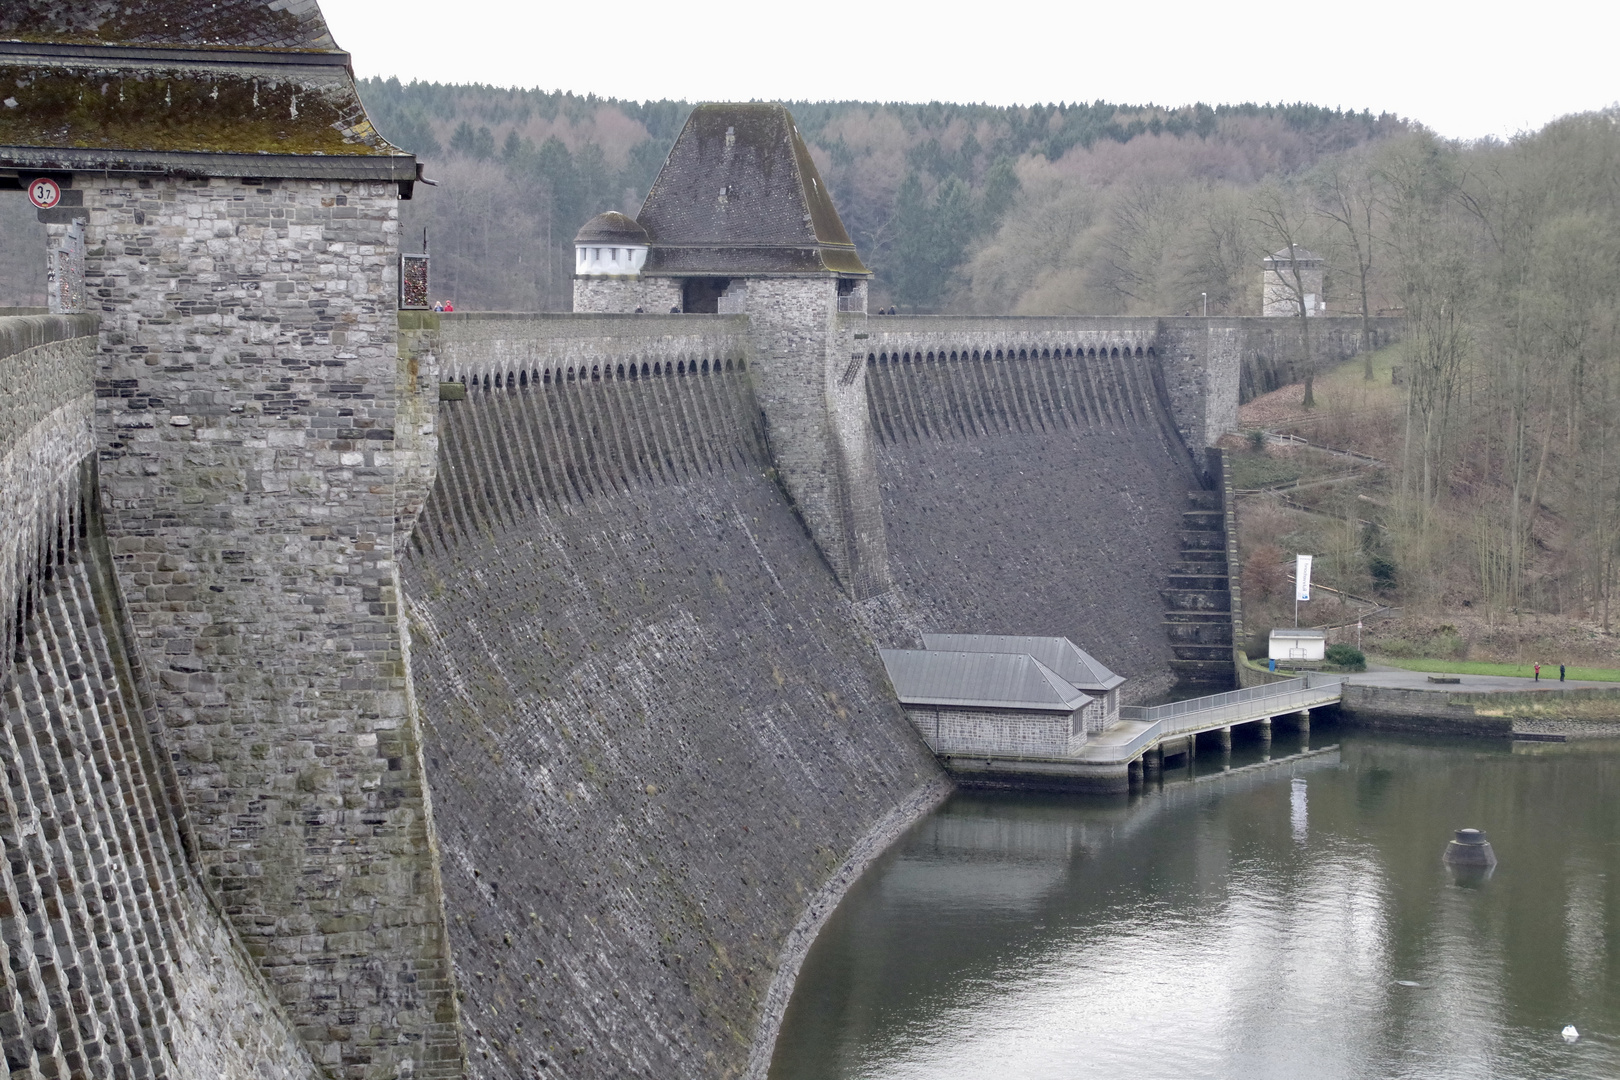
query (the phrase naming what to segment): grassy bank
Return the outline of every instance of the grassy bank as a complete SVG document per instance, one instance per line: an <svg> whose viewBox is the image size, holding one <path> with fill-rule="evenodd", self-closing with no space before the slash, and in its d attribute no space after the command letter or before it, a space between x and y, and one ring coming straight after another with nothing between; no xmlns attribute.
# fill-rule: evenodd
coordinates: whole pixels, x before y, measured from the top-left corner
<svg viewBox="0 0 1620 1080"><path fill-rule="evenodd" d="M1534 674L1533 664L1497 663L1478 661L1408 658L1397 659L1369 656L1369 662L1407 670L1448 674L1489 675L1532 678ZM1574 680L1620 682L1620 669L1571 666L1567 668L1566 677ZM1543 664L1542 675L1543 681L1558 681L1557 664Z"/></svg>

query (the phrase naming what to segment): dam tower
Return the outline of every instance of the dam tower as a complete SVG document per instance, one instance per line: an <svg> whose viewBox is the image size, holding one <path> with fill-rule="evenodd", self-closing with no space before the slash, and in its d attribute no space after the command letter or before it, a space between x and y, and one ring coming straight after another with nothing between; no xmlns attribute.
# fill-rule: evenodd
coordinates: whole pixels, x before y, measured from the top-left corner
<svg viewBox="0 0 1620 1080"><path fill-rule="evenodd" d="M416 158L385 141L369 122L350 67L315 2L148 0L86 5L23 0L0 10L0 67L9 88L0 119L0 186L59 193L41 213L52 232L53 310L85 312L10 337L51 391L28 415L75 419L72 435L54 436L54 470L80 470L74 533L105 538L104 597L118 596L130 657L120 679L135 715L125 722L154 738L152 786L167 790L184 844L181 880L194 875L222 920L215 963L247 957L244 989L221 1008L232 1017L284 1017L317 1069L352 1079L461 1075L461 1046L400 616L397 549L426 493L415 467L422 389L437 386L419 365L401 369L397 348L399 206L418 178ZM131 991L143 1029L165 1033L203 970L181 966L169 992ZM67 1060L125 1053L112 1033L98 1041L62 1029L33 1036L34 1054ZM181 1041L148 1049L139 1075L204 1074ZM194 1012L187 1036L230 1056L228 1024ZM27 618L41 603L15 592L2 598ZM14 464L43 445L38 438L7 447ZM134 846L111 861L138 876ZM5 482L41 488L41 481L12 468ZM93 957L61 956L55 968L91 967ZM296 1058L276 1052L282 1075L297 1075ZM71 364L51 352L84 350Z"/></svg>
<svg viewBox="0 0 1620 1080"><path fill-rule="evenodd" d="M725 314L746 315L753 344L754 379L778 476L846 590L859 600L886 591L889 583L885 537L867 425L864 349L867 288L870 279L791 114L780 104L702 104L691 113L635 220L613 212L588 221L576 239L575 312Z"/></svg>

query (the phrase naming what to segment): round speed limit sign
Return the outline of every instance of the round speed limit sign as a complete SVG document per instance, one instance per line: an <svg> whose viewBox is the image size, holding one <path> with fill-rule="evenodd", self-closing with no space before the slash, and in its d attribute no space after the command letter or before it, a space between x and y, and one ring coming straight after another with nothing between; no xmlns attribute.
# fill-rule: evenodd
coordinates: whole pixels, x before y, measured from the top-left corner
<svg viewBox="0 0 1620 1080"><path fill-rule="evenodd" d="M50 209L55 207L60 201L62 197L62 189L56 181L48 178L37 178L29 183L28 192L31 203L39 209Z"/></svg>

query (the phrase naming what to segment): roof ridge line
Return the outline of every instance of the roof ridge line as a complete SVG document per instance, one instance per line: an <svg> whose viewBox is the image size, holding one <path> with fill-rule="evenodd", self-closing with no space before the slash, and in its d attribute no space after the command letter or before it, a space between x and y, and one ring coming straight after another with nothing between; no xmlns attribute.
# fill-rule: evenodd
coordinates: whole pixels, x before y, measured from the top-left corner
<svg viewBox="0 0 1620 1080"><path fill-rule="evenodd" d="M341 50L274 49L266 47L217 46L193 47L178 45L107 45L67 42L33 42L17 39L0 39L0 56L11 58L52 58L131 61L175 61L191 64L242 64L288 66L351 66L351 53Z"/></svg>

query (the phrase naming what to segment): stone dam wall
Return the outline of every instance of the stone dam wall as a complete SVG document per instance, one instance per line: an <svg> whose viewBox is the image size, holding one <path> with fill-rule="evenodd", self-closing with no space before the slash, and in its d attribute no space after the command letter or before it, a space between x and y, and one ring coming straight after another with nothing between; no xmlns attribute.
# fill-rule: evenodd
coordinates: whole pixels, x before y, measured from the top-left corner
<svg viewBox="0 0 1620 1080"><path fill-rule="evenodd" d="M0 787L0 1045L15 1076L455 1076L762 1076L799 959L859 869L946 790L942 773L894 701L874 646L915 645L921 631L1066 633L1131 679L1134 697L1166 687L1176 659L1164 621L1190 492L1206 483L1194 451L1234 423L1239 389L1286 379L1287 328L1202 320L867 319L791 298L810 314L788 326L746 316L394 316L391 188L311 182L152 188L113 180L87 192L86 288L108 302L93 316L0 317L0 615L14 648L1 669ZM1322 320L1318 355L1352 349L1351 320ZM225 268L213 242L228 232L253 258ZM790 344L808 333L821 343L804 373Z"/></svg>
<svg viewBox="0 0 1620 1080"><path fill-rule="evenodd" d="M1087 357L1098 354L1156 359L1161 392L1185 443L1195 449L1213 444L1222 434L1237 429L1237 405L1303 378L1304 347L1298 319L1242 317L1054 317L900 316L870 318L865 352L869 358L896 353L902 356L963 349L1017 355L1020 350L1085 349ZM1310 319L1311 353L1319 366L1338 364L1361 353L1362 320L1335 316ZM1384 318L1371 320L1371 345L1379 349L1399 339L1402 320Z"/></svg>
<svg viewBox="0 0 1620 1080"><path fill-rule="evenodd" d="M439 404L439 476L403 564L411 652L471 1074L480 1077L762 1077L796 967L817 926L867 859L944 793L942 773L894 701L867 628L883 613L853 603L815 547L770 466L745 348L718 319L681 318L681 328L713 327L710 339L678 345L643 339L618 353L599 344L539 346L520 364L479 368L457 359L459 324L444 320L437 342L446 373L466 376L466 398Z"/></svg>
<svg viewBox="0 0 1620 1080"><path fill-rule="evenodd" d="M320 1074L220 907L198 878L190 834L138 657L129 645L97 509L91 420L94 395L95 317L0 318L0 494L8 520L0 584L9 649L0 665L0 842L6 857L0 876L0 1044L8 1074L15 1077L230 1077L310 1078Z"/></svg>
<svg viewBox="0 0 1620 1080"><path fill-rule="evenodd" d="M1155 360L1140 343L1097 347L1081 336L1056 333L1046 342L974 349L957 337L897 351L882 347L868 360L866 375L892 572L915 621L932 632L1066 635L1130 680L1125 692L1132 701L1170 689L1174 654L1164 623L1166 574L1176 563L1187 494L1204 482L1167 409Z"/></svg>

